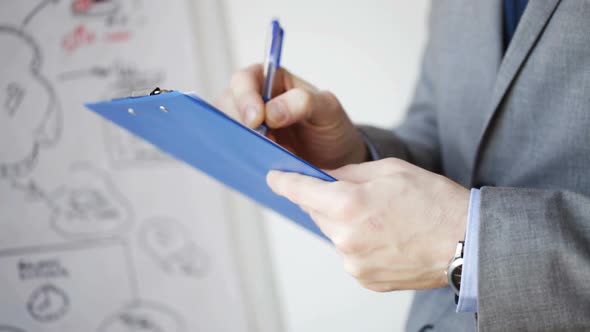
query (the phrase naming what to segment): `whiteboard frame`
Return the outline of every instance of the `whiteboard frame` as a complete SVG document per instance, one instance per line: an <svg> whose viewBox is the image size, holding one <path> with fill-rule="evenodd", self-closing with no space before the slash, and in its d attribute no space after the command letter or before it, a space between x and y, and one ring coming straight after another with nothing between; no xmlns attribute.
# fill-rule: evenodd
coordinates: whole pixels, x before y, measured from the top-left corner
<svg viewBox="0 0 590 332"><path fill-rule="evenodd" d="M241 281L245 308L249 323L247 330L254 332L275 332L284 330L276 284L275 275L269 250L267 232L261 210L255 203L232 191L224 189L224 199L228 206L228 218L227 222L233 246L233 250ZM231 42L227 30L228 21L225 16L226 12L221 1L209 0L186 0L191 13L193 28L193 35L196 40L192 45L201 46L205 45L210 51L199 53L197 49L193 54L198 54L197 63L206 85L207 91L199 91L199 94L210 100L220 95L229 83L232 73L236 68L235 63L232 58Z"/></svg>

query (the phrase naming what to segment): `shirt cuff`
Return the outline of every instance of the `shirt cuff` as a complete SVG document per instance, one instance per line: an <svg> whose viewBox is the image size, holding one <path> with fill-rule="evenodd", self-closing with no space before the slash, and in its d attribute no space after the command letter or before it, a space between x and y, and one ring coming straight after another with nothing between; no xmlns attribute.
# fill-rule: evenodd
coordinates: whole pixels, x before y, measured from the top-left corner
<svg viewBox="0 0 590 332"><path fill-rule="evenodd" d="M478 312L478 262L479 240L480 198L480 190L476 189L471 189L470 200L468 211L468 217L463 255L463 264L460 291L456 311L459 312Z"/></svg>
<svg viewBox="0 0 590 332"><path fill-rule="evenodd" d="M365 134L363 130L359 129L358 130L368 150L369 154L369 157L372 159L369 161L375 161L380 159L376 149L372 142L370 141L369 137Z"/></svg>

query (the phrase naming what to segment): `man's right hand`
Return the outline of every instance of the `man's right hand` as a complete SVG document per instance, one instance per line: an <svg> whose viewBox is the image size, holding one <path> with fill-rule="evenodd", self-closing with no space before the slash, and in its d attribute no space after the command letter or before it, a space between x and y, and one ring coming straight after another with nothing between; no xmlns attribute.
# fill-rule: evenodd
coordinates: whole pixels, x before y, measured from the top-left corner
<svg viewBox="0 0 590 332"><path fill-rule="evenodd" d="M282 68L276 72L273 94L274 98L264 105L261 94L264 79L262 65L258 64L241 70L233 76L230 86L216 105L224 112L251 128L255 128L265 122L269 129L267 136L305 160L321 168L334 169L345 165L367 161L368 152L362 137L348 117L337 99L332 93L318 89Z"/></svg>

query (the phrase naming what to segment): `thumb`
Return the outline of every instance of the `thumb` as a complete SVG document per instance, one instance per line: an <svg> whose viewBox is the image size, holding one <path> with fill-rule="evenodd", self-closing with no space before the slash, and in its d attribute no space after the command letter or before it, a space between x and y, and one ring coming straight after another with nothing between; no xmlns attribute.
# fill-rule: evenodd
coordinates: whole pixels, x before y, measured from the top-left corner
<svg viewBox="0 0 590 332"><path fill-rule="evenodd" d="M329 92L325 91L320 91L312 85L305 81L293 75L287 71L281 68L282 72L283 82L286 92L270 100L266 105L266 123L272 128L282 128L306 120L315 125L321 126L337 124L344 113L342 107L335 96Z"/></svg>

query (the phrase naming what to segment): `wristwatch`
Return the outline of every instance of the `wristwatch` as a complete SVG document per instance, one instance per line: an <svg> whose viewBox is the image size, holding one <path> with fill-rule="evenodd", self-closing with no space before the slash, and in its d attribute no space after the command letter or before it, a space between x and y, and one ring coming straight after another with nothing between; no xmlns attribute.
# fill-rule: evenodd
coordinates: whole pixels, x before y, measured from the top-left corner
<svg viewBox="0 0 590 332"><path fill-rule="evenodd" d="M445 272L447 276L449 285L455 293L457 299L459 295L460 290L462 273L463 261L463 257L464 241L459 241L457 245L455 254L453 258L451 259Z"/></svg>

